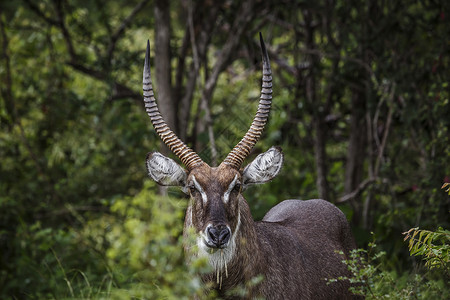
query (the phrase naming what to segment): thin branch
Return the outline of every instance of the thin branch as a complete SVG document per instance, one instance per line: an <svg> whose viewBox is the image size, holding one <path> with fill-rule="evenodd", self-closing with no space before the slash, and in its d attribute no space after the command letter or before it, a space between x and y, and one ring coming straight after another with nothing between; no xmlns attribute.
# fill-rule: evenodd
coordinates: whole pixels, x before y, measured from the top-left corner
<svg viewBox="0 0 450 300"><path fill-rule="evenodd" d="M393 100L395 93L395 83L393 83L391 87L391 91L389 97L389 110L386 122L386 124L382 140L380 145L378 149L378 153L374 169L369 166L369 178L360 183L358 187L352 192L341 197L337 201L337 203L342 203L348 201L361 194L364 190L378 179L378 175L379 169L386 145L387 139L391 126L393 114L394 109ZM369 116L365 117L370 120ZM369 138L371 135L369 132ZM370 131L370 128L367 129Z"/></svg>
<svg viewBox="0 0 450 300"><path fill-rule="evenodd" d="M5 69L4 90L3 88L0 90L5 101L6 108L8 113L10 117L9 123L10 129L12 124L15 122L17 113L16 112L16 108L15 104L13 100L12 89L12 80L10 59L9 52L9 40L6 32L5 25L3 18L3 13L0 16L0 28L2 40L2 51L3 57L5 64Z"/></svg>
<svg viewBox="0 0 450 300"><path fill-rule="evenodd" d="M33 12L43 19L49 24L54 26L58 26L59 25L57 20L47 17L38 7L36 4L29 0L23 0Z"/></svg>
<svg viewBox="0 0 450 300"><path fill-rule="evenodd" d="M97 70L95 70L79 63L76 61L71 61L73 60L69 61L66 64L70 66L76 70L82 73L99 80L104 80L106 79L106 75L102 72Z"/></svg>
<svg viewBox="0 0 450 300"><path fill-rule="evenodd" d="M64 18L65 18L62 5L62 0L54 0L56 7L58 20L57 20L59 28L61 29L69 54L71 58L71 60L76 61L77 56L74 48L71 36L65 24Z"/></svg>
<svg viewBox="0 0 450 300"><path fill-rule="evenodd" d="M66 64L78 71L86 75L105 82L109 82L109 78L106 73L88 67L80 63L73 44L72 38L64 22L64 14L62 6L62 1L58 0L54 0L57 13L57 20L48 17L33 3L29 0L24 0L32 11L50 25L59 28L63 35L69 55L69 60ZM127 97L141 101L141 95L123 84L116 82L112 82L115 92L111 96L110 100L129 98ZM116 32L117 36L121 34Z"/></svg>
<svg viewBox="0 0 450 300"><path fill-rule="evenodd" d="M183 75L186 65L186 58L187 56L190 39L190 34L188 30L185 30L181 45L177 59L178 61L176 68L175 75L175 99L180 99L182 93L181 93L183 82ZM183 137L182 140L184 140Z"/></svg>
<svg viewBox="0 0 450 300"><path fill-rule="evenodd" d="M24 1L32 11L50 25L54 26L59 28L63 34L69 54L72 60L76 61L76 56L70 34L67 29L64 22L64 13L62 7L62 0L53 0L56 8L57 16L57 20L46 16L44 12L41 11L37 5L29 0L24 0Z"/></svg>
<svg viewBox="0 0 450 300"><path fill-rule="evenodd" d="M113 82L113 86L114 92L111 96L110 100L114 100L126 98L131 98L135 100L141 101L141 94L136 92L125 85L117 82ZM70 61L66 63L76 70L84 74L99 80L103 81L107 81L108 79L107 75L103 72L96 70L90 68L73 61Z"/></svg>
<svg viewBox="0 0 450 300"><path fill-rule="evenodd" d="M377 159L375 164L374 175L378 177L378 173L381 162L384 152L388 135L390 130L392 119L394 107L393 100L395 94L395 90L396 86L394 82L391 87L391 92L389 96L389 110L388 114L385 128L384 133L378 153Z"/></svg>
<svg viewBox="0 0 450 300"><path fill-rule="evenodd" d="M211 75L208 79L205 84L205 90L211 90L215 87L219 75L223 70L230 59L233 52L239 43L241 37L246 27L253 17L254 13L254 1L248 1L243 3L242 7L234 22L230 31L226 42L221 52L220 53L211 73Z"/></svg>
<svg viewBox="0 0 450 300"><path fill-rule="evenodd" d="M374 178L368 178L359 184L357 188L353 191L337 199L336 203L341 203L346 202L358 196L367 188L377 180Z"/></svg>
<svg viewBox="0 0 450 300"><path fill-rule="evenodd" d="M120 25L112 35L110 39L110 43L108 47L106 57L108 62L111 62L116 45L120 37L124 32L138 12L150 1L148 0L143 0L137 4L132 11L128 17L126 17Z"/></svg>
<svg viewBox="0 0 450 300"><path fill-rule="evenodd" d="M278 65L279 67L289 73L289 74L298 78L300 72L306 70L310 69L310 62L308 61L301 62L295 65L293 65L283 58L278 55L279 51L279 49L273 49L270 45L266 45L267 50L269 54L271 61ZM259 45L256 41L254 46L259 47Z"/></svg>
<svg viewBox="0 0 450 300"><path fill-rule="evenodd" d="M342 56L338 53L327 53L317 49L313 49L299 48L298 51L302 53L307 54L316 55L320 57L336 58L337 57L344 61L347 61L352 62L362 67L369 74L375 85L376 86L378 86L378 82L374 73L371 66L362 60L357 58L345 56Z"/></svg>
<svg viewBox="0 0 450 300"><path fill-rule="evenodd" d="M266 21L270 24L275 24L283 28L287 31L290 31L294 29L294 25L293 24L289 22L276 17L277 16L273 14L269 14L265 16Z"/></svg>
<svg viewBox="0 0 450 300"><path fill-rule="evenodd" d="M193 13L193 7L192 0L190 0L188 4L188 23L189 35L191 40L191 44L193 52L194 67L197 73L200 68L199 55L199 54L196 42L194 27L194 23L193 18L194 18Z"/></svg>
<svg viewBox="0 0 450 300"><path fill-rule="evenodd" d="M191 64L190 71L188 74L183 96L181 99L181 107L179 113L179 120L181 137L187 138L187 129L189 122L193 96L195 88L197 85L198 80L198 75L202 65L207 66L207 59L206 52L212 36L217 24L216 20L218 15L220 6L214 4L211 8L206 8L200 4L192 9L192 23L196 20L194 13L198 9L203 10L207 9L207 10L206 17L201 19L201 23L197 25L198 30L197 35L194 39L190 38L191 34L195 34L195 30L186 30L185 40L188 45L188 40L191 41L192 47L194 54L194 59ZM192 28L196 28L194 24L192 24ZM199 61L196 63L196 55ZM187 4L192 5L191 1ZM181 88L179 84L177 88Z"/></svg>
<svg viewBox="0 0 450 300"><path fill-rule="evenodd" d="M381 109L383 102L384 104L385 97L381 97L380 102L379 100L374 114L373 120L372 122L373 126L372 130L373 130L372 136L374 140L377 147L379 147L381 143L378 134L378 122L379 116ZM385 90L384 93L386 92Z"/></svg>
<svg viewBox="0 0 450 300"><path fill-rule="evenodd" d="M136 92L128 87L120 83L114 82L113 85L114 93L111 95L110 100L115 100L127 98L132 98L133 100L142 101L142 96L141 94Z"/></svg>
<svg viewBox="0 0 450 300"><path fill-rule="evenodd" d="M126 98L132 98L133 100L142 101L142 95L131 89L127 86L123 84L116 82L112 83L113 88L113 92L109 100L116 100ZM92 69L80 64L72 62L68 62L66 63L76 70L84 74L99 80L102 81L107 81L108 79L106 74L100 71Z"/></svg>
<svg viewBox="0 0 450 300"><path fill-rule="evenodd" d="M208 127L208 132L210 141L212 158L212 163L217 162L217 152L212 126L211 114L208 106L219 76L226 66L229 61L234 50L238 45L241 38L247 26L254 16L254 1L245 1L242 5L238 15L237 15L230 31L226 42L215 63L210 76L206 80L202 95L201 103L205 112L205 120Z"/></svg>
<svg viewBox="0 0 450 300"><path fill-rule="evenodd" d="M323 21L325 28L326 35L328 39L336 50L339 51L341 47L339 42L333 37L331 26L332 14L335 10L335 5L334 1L326 1L325 4L325 8L324 21Z"/></svg>
<svg viewBox="0 0 450 300"><path fill-rule="evenodd" d="M323 111L324 111L324 115L329 115L330 113L331 108L333 105L333 99L336 99L332 96L337 95L339 95L338 92L337 84L336 83L333 79L338 77L339 70L340 56L339 56L333 61L332 66L332 71L330 76L329 77L329 83L326 88L328 91Z"/></svg>
<svg viewBox="0 0 450 300"><path fill-rule="evenodd" d="M369 178L374 178L374 173L373 166L374 168L373 156L374 158L373 151L373 147L372 143L373 137L373 123L370 115L370 111L366 110L366 127L367 125L366 131L367 129L368 153L369 161L368 168L368 172Z"/></svg>

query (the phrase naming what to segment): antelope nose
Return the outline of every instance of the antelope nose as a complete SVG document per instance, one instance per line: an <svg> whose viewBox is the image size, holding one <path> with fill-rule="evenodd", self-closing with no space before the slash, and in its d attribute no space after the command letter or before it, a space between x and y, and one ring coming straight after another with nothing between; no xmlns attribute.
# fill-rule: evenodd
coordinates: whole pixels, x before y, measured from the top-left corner
<svg viewBox="0 0 450 300"><path fill-rule="evenodd" d="M223 225L218 225L220 226L212 226L207 229L207 233L208 237L212 243L213 243L216 248L223 248L224 246L229 240L231 234L229 228Z"/></svg>

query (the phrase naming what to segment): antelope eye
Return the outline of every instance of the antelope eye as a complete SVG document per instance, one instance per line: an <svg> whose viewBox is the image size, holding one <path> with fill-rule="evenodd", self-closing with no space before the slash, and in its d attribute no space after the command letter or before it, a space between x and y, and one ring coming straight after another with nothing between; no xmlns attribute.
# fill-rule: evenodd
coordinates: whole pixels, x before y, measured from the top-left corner
<svg viewBox="0 0 450 300"><path fill-rule="evenodd" d="M196 186L191 185L187 187L190 189L188 190L192 193L195 193L197 191L195 187Z"/></svg>
<svg viewBox="0 0 450 300"><path fill-rule="evenodd" d="M236 183L234 187L234 191L235 190L239 192L241 188L241 183L237 182Z"/></svg>

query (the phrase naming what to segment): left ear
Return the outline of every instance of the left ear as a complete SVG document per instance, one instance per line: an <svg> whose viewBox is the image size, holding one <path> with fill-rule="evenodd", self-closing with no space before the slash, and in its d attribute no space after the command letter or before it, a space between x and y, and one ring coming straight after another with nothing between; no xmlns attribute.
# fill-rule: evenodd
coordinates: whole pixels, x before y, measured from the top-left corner
<svg viewBox="0 0 450 300"><path fill-rule="evenodd" d="M151 178L159 184L165 186L179 186L184 187L186 181L187 175L185 170L173 160L165 156L158 152L151 152L147 154L146 164L148 173Z"/></svg>
<svg viewBox="0 0 450 300"><path fill-rule="evenodd" d="M267 182L271 180L277 176L281 169L283 162L284 158L281 147L271 147L269 150L259 155L244 169L242 177L243 179L243 187L253 184L259 184Z"/></svg>

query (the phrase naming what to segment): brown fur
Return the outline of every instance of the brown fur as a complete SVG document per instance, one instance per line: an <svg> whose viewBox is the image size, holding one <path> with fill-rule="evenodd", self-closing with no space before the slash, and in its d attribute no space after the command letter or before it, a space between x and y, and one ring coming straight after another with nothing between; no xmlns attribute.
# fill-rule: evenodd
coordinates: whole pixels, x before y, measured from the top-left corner
<svg viewBox="0 0 450 300"><path fill-rule="evenodd" d="M220 297L226 299L241 299L229 294L230 290L246 284L253 278L262 275L263 281L249 290L250 298L261 296L267 299L349 299L353 297L348 290L349 286L346 282L340 281L327 285L327 279L350 275L342 261L347 257L335 253L340 250L346 254L355 247L349 226L342 212L329 202L322 200L290 200L282 202L270 210L261 222L254 222L247 203L238 190L232 191L228 205L224 204L221 197L236 175L241 176L239 172L223 164L216 168L211 168L205 164L189 173L187 183L194 176L209 197L205 207L199 194L194 191L193 200L187 212L185 223L185 229L193 226L196 232L203 231L208 222L215 224L222 223L229 225L234 235L237 223L237 216L240 211L241 224L236 237L237 244L235 253L228 265L228 277L222 275L222 285L216 284L217 276L215 272L203 276L203 281L212 283Z"/></svg>

